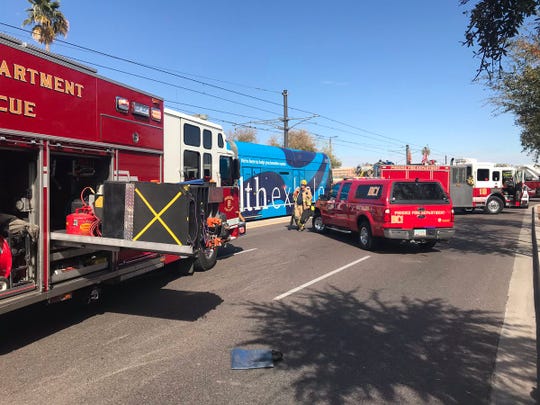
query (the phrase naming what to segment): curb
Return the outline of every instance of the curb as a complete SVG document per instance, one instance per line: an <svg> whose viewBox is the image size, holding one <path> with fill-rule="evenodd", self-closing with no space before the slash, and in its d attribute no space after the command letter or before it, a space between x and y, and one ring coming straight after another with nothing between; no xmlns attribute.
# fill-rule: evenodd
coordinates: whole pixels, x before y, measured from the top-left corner
<svg viewBox="0 0 540 405"><path fill-rule="evenodd" d="M532 241L533 276L533 289L535 312L537 321L536 324L536 350L537 354L536 359L537 368L536 389L535 395L537 404L540 403L540 398L538 397L538 393L540 370L540 344L539 340L540 334L540 322L538 322L538 317L540 313L540 264L538 248L536 226L537 228L537 222L540 221L540 210L538 210L539 206L538 205L533 207L532 212L532 229L531 233Z"/></svg>

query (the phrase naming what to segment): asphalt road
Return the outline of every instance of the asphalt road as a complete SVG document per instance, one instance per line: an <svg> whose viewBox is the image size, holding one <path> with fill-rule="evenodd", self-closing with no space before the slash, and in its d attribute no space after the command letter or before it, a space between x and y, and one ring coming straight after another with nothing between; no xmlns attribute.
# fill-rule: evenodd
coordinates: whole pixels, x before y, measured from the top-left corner
<svg viewBox="0 0 540 405"><path fill-rule="evenodd" d="M532 263L530 233L522 232L530 227L531 210L506 210L500 215L470 214L457 217L455 238L428 251L402 246L386 246L372 253L358 249L354 236L287 230L287 222L249 226L248 234L223 251L217 266L210 271L187 277L170 268L108 289L100 304L85 309L68 302L47 307L38 305L0 317L0 372L4 379L0 403L13 404L247 404L436 403L477 404L490 403L492 382L511 280L517 257ZM284 359L268 369L231 370L230 350L236 347L277 349L283 352ZM514 348L505 365L515 372L535 366L535 358L518 356L535 348L534 338L509 335L504 340ZM506 398L516 404L523 399L510 393ZM534 389L533 381L523 389Z"/></svg>

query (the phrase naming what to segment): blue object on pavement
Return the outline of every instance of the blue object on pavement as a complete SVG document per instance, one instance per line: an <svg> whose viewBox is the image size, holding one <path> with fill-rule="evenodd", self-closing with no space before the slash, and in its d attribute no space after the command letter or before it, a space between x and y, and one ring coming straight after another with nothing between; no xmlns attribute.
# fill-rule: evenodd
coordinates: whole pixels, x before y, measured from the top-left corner
<svg viewBox="0 0 540 405"><path fill-rule="evenodd" d="M270 349L247 349L235 348L231 350L231 368L238 370L261 368L274 368L272 350Z"/></svg>

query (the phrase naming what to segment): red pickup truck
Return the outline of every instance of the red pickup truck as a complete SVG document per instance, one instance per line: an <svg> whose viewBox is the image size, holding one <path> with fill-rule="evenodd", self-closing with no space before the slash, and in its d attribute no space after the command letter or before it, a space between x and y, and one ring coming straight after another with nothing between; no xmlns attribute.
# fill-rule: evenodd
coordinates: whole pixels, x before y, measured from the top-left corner
<svg viewBox="0 0 540 405"><path fill-rule="evenodd" d="M327 195L320 197L316 204L313 220L313 229L321 233L329 229L347 233L358 233L360 248L373 250L381 239L390 239L415 242L423 247L431 248L440 240L450 239L454 234L454 213L451 200L438 180L364 178L341 181L335 184Z"/></svg>

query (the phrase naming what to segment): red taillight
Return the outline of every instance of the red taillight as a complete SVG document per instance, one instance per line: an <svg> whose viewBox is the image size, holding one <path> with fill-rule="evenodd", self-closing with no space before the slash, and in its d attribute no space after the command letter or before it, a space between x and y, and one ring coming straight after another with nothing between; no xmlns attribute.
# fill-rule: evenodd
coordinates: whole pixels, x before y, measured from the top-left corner
<svg viewBox="0 0 540 405"><path fill-rule="evenodd" d="M387 223L391 221L390 209L388 208L386 208L384 212L384 222Z"/></svg>
<svg viewBox="0 0 540 405"><path fill-rule="evenodd" d="M454 221L454 210L452 207L451 212L451 219L450 217L452 224Z"/></svg>

